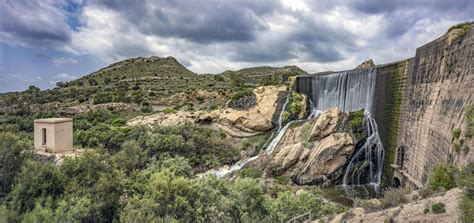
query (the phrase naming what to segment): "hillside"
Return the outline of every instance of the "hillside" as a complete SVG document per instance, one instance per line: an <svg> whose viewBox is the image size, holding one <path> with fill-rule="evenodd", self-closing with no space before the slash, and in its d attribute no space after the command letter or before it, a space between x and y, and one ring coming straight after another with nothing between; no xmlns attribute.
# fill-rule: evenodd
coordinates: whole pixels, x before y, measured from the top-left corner
<svg viewBox="0 0 474 223"><path fill-rule="evenodd" d="M168 107L183 108L189 110L211 109L223 106L233 93L242 89L253 89L259 86L285 84L289 76L304 74L307 73L295 66L289 66L277 68L273 67L262 67L248 68L236 71L228 71L218 74L197 74L187 69L172 57L162 58L153 56L148 58L142 57L132 58L115 63L83 77L66 83L58 82L56 89L42 90L33 86L22 92L16 92L0 94L0 114L11 115L32 114L36 117L40 117L56 115L64 115L69 116L96 108L106 108L115 107L120 110L130 112L137 111L150 112L154 110L162 110Z"/></svg>

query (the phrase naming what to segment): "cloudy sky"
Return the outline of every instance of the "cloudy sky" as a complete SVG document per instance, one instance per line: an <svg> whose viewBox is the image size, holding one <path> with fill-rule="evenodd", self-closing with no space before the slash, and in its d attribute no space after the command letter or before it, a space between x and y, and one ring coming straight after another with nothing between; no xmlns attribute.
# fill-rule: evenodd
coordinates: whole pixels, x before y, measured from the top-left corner
<svg viewBox="0 0 474 223"><path fill-rule="evenodd" d="M116 61L130 57L155 55L160 57L173 56L189 69L198 73L215 73L253 66L268 65L275 66L296 65L311 73L320 71L349 69L369 58L380 64L413 56L417 47L440 36L453 24L474 19L474 0L413 0L391 1L359 0L355 1L265 0L260 1L254 0L117 0L91 1L73 0L0 0L0 92L25 90L30 84L44 89L54 87L56 82L71 80L87 74Z"/></svg>

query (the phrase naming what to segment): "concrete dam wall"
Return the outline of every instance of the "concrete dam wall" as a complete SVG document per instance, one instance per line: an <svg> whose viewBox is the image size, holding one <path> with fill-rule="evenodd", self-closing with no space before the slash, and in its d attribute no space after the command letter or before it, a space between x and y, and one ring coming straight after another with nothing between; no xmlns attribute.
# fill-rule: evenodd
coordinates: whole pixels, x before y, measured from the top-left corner
<svg viewBox="0 0 474 223"><path fill-rule="evenodd" d="M452 132L455 128L465 129L465 113L468 106L474 103L474 72L473 48L474 28L467 31L455 30L417 49L415 57L387 64L380 65L365 69L358 69L319 75L298 76L296 80L296 91L307 94L313 102L316 108L323 109L336 106L346 111L352 111L365 108L370 110L378 124L380 137L385 149L385 153L382 183L386 185L394 183L409 187L422 187L427 180L428 174L435 165L441 163L447 163L462 166L472 159L472 152L462 153L453 149ZM375 82L375 86L371 88L369 83Z"/></svg>

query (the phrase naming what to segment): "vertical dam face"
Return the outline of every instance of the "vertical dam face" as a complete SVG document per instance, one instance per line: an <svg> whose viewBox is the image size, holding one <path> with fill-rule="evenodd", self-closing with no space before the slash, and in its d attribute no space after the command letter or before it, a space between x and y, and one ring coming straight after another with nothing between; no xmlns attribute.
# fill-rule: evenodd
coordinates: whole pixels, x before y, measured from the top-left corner
<svg viewBox="0 0 474 223"><path fill-rule="evenodd" d="M346 112L354 111L362 109L372 112L374 93L376 78L377 68L370 68L370 69L346 71L323 75L298 77L297 82L297 91L306 94L312 100L315 109L322 111L335 107L337 107Z"/></svg>

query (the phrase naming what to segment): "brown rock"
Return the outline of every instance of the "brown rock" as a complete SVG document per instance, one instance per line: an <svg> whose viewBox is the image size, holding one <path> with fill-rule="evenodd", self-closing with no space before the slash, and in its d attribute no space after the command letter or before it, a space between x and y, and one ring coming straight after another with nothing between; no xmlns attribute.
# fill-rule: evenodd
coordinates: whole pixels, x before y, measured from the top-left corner
<svg viewBox="0 0 474 223"><path fill-rule="evenodd" d="M370 59L365 61L361 64L359 65L354 69L365 69L375 66L375 65L372 59Z"/></svg>
<svg viewBox="0 0 474 223"><path fill-rule="evenodd" d="M340 168L344 166L354 151L355 146L349 133L334 133L321 140L320 144L316 146L316 148L312 149L308 159L296 177L299 184L305 184L317 181L322 181L327 185L327 178L334 173Z"/></svg>
<svg viewBox="0 0 474 223"><path fill-rule="evenodd" d="M331 109L326 111L321 114L316 120L316 122L311 130L310 137L309 141L312 141L319 140L337 131L338 128L341 124L344 119L344 118L348 116L344 113L338 108L333 108Z"/></svg>

